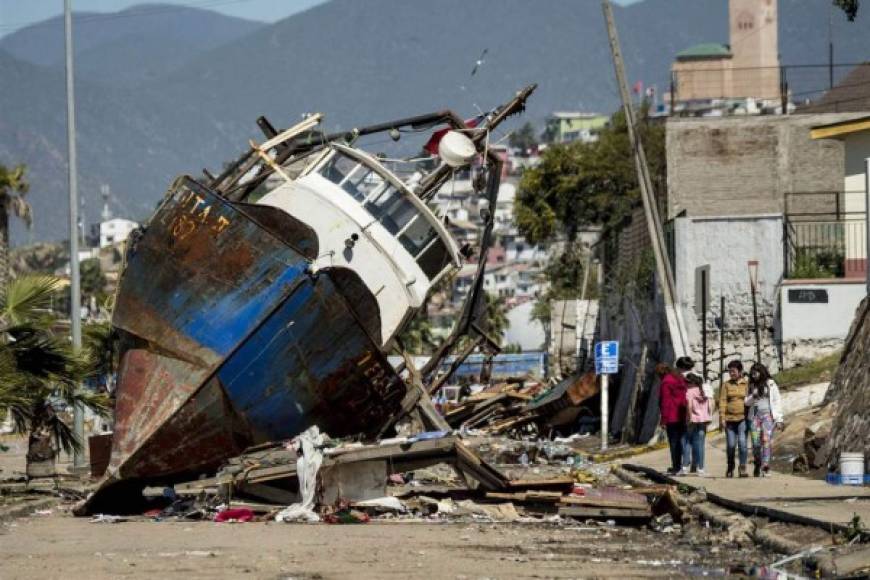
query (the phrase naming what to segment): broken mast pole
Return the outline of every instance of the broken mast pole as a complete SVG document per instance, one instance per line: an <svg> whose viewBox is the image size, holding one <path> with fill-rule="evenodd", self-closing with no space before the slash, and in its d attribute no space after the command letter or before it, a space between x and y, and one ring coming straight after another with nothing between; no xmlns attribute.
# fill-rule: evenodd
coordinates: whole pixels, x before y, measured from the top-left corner
<svg viewBox="0 0 870 580"><path fill-rule="evenodd" d="M675 303L675 283L664 240L664 235L645 152L637 128L624 68L624 64L613 16L612 7L609 0L602 0L602 4L615 71L616 77L627 125L629 138L633 153L645 216L656 262L656 270L665 304L667 322L675 357L685 356L689 351L684 323Z"/></svg>

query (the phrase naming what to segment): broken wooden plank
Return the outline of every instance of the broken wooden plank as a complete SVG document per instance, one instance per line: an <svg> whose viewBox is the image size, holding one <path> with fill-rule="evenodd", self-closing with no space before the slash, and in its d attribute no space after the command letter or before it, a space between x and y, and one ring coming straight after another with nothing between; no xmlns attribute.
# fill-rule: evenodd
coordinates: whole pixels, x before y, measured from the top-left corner
<svg viewBox="0 0 870 580"><path fill-rule="evenodd" d="M622 502L618 500L611 500L599 498L592 498L581 496L563 496L560 500L561 504L569 506L575 506L598 507L616 509L648 509L647 504Z"/></svg>
<svg viewBox="0 0 870 580"><path fill-rule="evenodd" d="M478 456L461 442L457 440L455 443L456 459L456 466L478 481L483 486L492 491L502 490L508 487L508 481L506 477Z"/></svg>
<svg viewBox="0 0 870 580"><path fill-rule="evenodd" d="M559 503L563 496L558 492L527 491L529 492L510 493L506 492L487 492L485 497L488 499L508 501L519 503Z"/></svg>
<svg viewBox="0 0 870 580"><path fill-rule="evenodd" d="M563 506L558 509L559 516L566 516L578 518L603 519L641 519L646 520L651 519L652 515L651 510L638 508L632 509L618 509L603 507Z"/></svg>
<svg viewBox="0 0 870 580"><path fill-rule="evenodd" d="M572 477L560 477L545 479L519 479L511 480L508 484L510 488L515 490L526 489L549 489L554 488L569 491L573 488L575 481Z"/></svg>

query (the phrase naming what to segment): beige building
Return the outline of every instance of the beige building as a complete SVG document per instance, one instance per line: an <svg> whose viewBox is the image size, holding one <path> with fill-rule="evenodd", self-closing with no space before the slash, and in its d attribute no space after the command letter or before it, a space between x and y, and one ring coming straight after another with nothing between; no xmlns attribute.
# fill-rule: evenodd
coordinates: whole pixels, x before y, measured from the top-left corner
<svg viewBox="0 0 870 580"><path fill-rule="evenodd" d="M845 277L864 280L867 276L867 241L866 216L867 204L866 175L867 159L870 159L870 115L839 122L813 127L811 137L815 140L835 140L841 142L845 148L844 178L840 206L843 210L838 225L845 247Z"/></svg>
<svg viewBox="0 0 870 580"><path fill-rule="evenodd" d="M730 44L706 43L694 46L679 53L672 67L674 81L675 101L703 101L719 99L754 99L764 102L777 101L780 97L780 70L779 66L777 0L729 0L729 15Z"/></svg>
<svg viewBox="0 0 870 580"><path fill-rule="evenodd" d="M693 217L789 214L793 220L797 214L836 214L837 196L832 194L843 190L844 145L837 141L812 139L810 133L814 127L851 120L863 116L855 113L838 114L770 115L716 118L672 118L667 121L666 137L668 192L667 214L670 219L682 214Z"/></svg>

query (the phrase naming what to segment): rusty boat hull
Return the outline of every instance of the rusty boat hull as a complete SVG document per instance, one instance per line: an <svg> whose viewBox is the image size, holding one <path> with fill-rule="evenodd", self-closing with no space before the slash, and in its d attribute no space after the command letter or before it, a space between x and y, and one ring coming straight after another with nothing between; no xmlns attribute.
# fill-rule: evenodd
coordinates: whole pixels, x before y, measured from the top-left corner
<svg viewBox="0 0 870 580"><path fill-rule="evenodd" d="M166 484L205 473L254 445L291 438L313 424L334 436L375 435L399 410L406 387L386 359L373 332L379 327L368 291L347 272L311 271L310 265L318 250L317 237L305 224L274 208L229 201L189 177L178 179L143 232L130 243L112 321L121 338L120 366L116 394L116 419L110 464L102 484L86 505L85 512L112 505L113 496L150 484Z"/></svg>

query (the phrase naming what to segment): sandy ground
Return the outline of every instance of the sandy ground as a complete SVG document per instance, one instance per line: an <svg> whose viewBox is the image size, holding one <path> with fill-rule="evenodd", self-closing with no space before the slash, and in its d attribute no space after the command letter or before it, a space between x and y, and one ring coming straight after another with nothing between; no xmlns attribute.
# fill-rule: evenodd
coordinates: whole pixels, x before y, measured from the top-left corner
<svg viewBox="0 0 870 580"><path fill-rule="evenodd" d="M569 522L558 525L536 524L444 523L373 523L357 525L251 523L243 524L219 524L208 522L167 522L135 521L115 524L93 523L56 510L50 515L18 519L0 526L0 575L1 579L26 578L233 578L243 576L261 578L525 578L654 577L695 576L707 571L725 572L731 564L770 563L775 557L757 552L743 552L715 543L713 534L700 526L669 534L645 529L614 527Z"/></svg>

